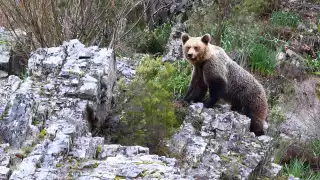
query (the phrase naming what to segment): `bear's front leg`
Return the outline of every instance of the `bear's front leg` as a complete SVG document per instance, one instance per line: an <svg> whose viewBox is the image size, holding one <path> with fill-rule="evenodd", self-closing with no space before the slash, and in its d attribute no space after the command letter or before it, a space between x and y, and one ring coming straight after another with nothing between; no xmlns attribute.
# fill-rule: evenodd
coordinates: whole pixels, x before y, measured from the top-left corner
<svg viewBox="0 0 320 180"><path fill-rule="evenodd" d="M205 84L203 75L202 68L200 67L193 67L193 69L192 78L187 92L184 98L184 100L188 102L188 103L192 101L195 102L202 102L205 96L208 89L207 85Z"/></svg>
<svg viewBox="0 0 320 180"><path fill-rule="evenodd" d="M227 84L225 80L221 77L212 77L206 79L209 89L209 99L204 103L204 107L207 108L212 108L220 98L223 98L227 90Z"/></svg>

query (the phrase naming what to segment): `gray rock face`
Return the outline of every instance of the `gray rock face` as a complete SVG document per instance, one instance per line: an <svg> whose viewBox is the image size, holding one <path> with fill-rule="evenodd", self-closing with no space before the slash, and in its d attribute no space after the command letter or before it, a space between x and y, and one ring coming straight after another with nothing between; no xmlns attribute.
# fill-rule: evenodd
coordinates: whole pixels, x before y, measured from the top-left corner
<svg viewBox="0 0 320 180"><path fill-rule="evenodd" d="M39 49L31 55L28 66L30 77L22 81L17 76L10 76L0 88L7 91L0 105L1 109L0 134L0 179L22 180L27 179L45 180L50 179L76 179L80 180L95 179L190 179L216 179L230 174L246 180L257 168L259 163L263 161L266 149L271 139L267 136L256 138L253 134L248 132L250 120L244 116L229 111L227 107L212 109L203 109L202 103L194 104L189 107L189 113L179 131L172 138L168 144L171 151L178 159L149 154L149 149L141 146L123 146L119 144L108 144L108 138L92 137L91 132L103 122L109 110L104 104L112 99L105 99L105 93L110 86L106 80L109 76L109 64L114 56L112 50L95 47L86 47L77 40L71 40L58 47ZM134 68L124 61L117 61L117 74L124 77L129 81L135 74Z"/></svg>
<svg viewBox="0 0 320 180"><path fill-rule="evenodd" d="M8 32L3 29L5 28L0 27L0 70L5 71L7 71L9 59L9 50L10 50L9 46L10 36Z"/></svg>
<svg viewBox="0 0 320 180"><path fill-rule="evenodd" d="M217 179L225 177L233 177L241 179L247 179L255 171L259 164L264 160L267 149L270 144L271 138L267 136L261 136L257 139L254 134L249 132L250 119L243 115L228 110L229 106L213 109L203 109L203 104L201 103L190 105L189 114L183 124L179 132L173 136L169 146L172 153L182 158L183 163L182 165L185 175L197 179Z"/></svg>
<svg viewBox="0 0 320 180"><path fill-rule="evenodd" d="M168 61L172 61L181 60L183 57L182 44L181 37L182 33L186 31L186 26L185 28L184 24L176 24L173 28L172 26L172 31L170 35L170 38L166 47L166 51L165 55L162 60L164 62Z"/></svg>

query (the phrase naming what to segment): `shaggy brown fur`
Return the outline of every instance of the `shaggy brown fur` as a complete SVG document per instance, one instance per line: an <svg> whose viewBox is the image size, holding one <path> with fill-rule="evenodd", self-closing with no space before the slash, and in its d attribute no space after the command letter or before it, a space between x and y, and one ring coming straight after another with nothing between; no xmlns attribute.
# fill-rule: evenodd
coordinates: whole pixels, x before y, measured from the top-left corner
<svg viewBox="0 0 320 180"><path fill-rule="evenodd" d="M229 57L222 48L213 45L209 43L211 39L209 33L201 37L191 37L185 33L182 35L183 49L185 58L193 65L193 74L189 89L184 100L190 101L192 100L198 102L202 100L208 89L209 89L209 99L203 104L208 108L213 107L220 98L224 99L231 104L231 110L247 115L251 120L250 131L255 133L257 136L265 134L264 129L265 129L268 106L265 92L263 87L251 74L229 58Z"/></svg>

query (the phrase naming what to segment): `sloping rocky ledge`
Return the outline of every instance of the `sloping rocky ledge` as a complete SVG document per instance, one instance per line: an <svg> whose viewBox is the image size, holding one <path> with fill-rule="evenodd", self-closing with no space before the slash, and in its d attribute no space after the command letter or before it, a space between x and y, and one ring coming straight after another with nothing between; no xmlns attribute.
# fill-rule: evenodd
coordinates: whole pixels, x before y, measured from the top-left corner
<svg viewBox="0 0 320 180"><path fill-rule="evenodd" d="M173 157L167 157L149 154L149 148L137 146L124 146L116 144L110 144L102 137L93 137L91 133L93 129L100 126L106 119L111 102L105 93L110 90L109 63L115 59L112 49L94 47L86 47L77 40L71 40L58 47L38 49L29 60L28 69L30 77L22 80L15 76L10 76L0 89L9 93L0 102L0 179L24 180L33 179L41 180L62 179L76 179L80 180L103 179L217 179L225 177L240 179L247 179L256 172L262 171L271 178L282 168L276 165L271 165L266 169L260 166L267 164L271 138L267 136L255 137L249 130L250 119L235 112L230 112L228 106L212 109L204 109L201 103L191 105L188 109L188 114L180 129L167 144ZM119 76L124 76L129 80L134 76L135 72L134 68L124 61L117 60L117 71Z"/></svg>

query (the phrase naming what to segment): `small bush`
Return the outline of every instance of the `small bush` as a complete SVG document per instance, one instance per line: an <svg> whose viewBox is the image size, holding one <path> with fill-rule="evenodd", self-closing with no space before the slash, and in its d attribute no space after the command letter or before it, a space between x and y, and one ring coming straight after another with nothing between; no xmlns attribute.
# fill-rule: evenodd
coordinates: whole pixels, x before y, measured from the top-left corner
<svg viewBox="0 0 320 180"><path fill-rule="evenodd" d="M276 124L278 124L284 122L286 120L285 115L282 109L280 108L282 107L276 106L275 106L271 108L270 113L270 115L273 123L274 122Z"/></svg>
<svg viewBox="0 0 320 180"><path fill-rule="evenodd" d="M171 25L167 23L164 23L164 24L158 27L153 30L151 30L147 28L142 31L141 30L140 37L136 40L138 41L136 45L139 52L145 53L149 53L153 54L160 53L164 52L165 48L165 46L170 36L171 30Z"/></svg>
<svg viewBox="0 0 320 180"><path fill-rule="evenodd" d="M271 18L271 22L273 25L280 26L284 26L297 27L299 23L300 19L299 15L296 14L291 12L273 12Z"/></svg>
<svg viewBox="0 0 320 180"><path fill-rule="evenodd" d="M176 72L176 68L171 64L168 63L162 64L161 58L153 59L147 57L143 59L138 67L136 76L129 85L121 85L126 92L124 97L127 97L127 103L123 105L122 117L119 130L115 139L116 143L120 143L126 145L141 145L149 147L151 152L155 152L164 151L161 144L163 140L171 136L181 123L177 117L176 114L173 102L174 98L172 89L178 89L183 87L181 84L177 86L171 83L173 74Z"/></svg>

